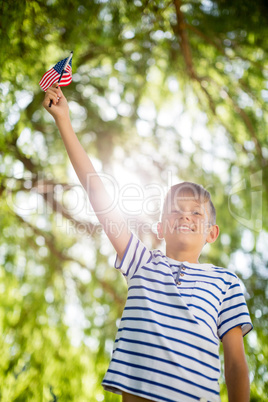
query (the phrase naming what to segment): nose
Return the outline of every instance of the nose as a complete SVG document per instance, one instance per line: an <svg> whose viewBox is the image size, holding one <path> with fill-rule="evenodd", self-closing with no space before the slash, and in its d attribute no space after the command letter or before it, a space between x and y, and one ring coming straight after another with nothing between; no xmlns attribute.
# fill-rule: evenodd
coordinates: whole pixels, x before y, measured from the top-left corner
<svg viewBox="0 0 268 402"><path fill-rule="evenodd" d="M190 214L187 212L181 211L175 215L177 216L173 218L177 221L177 223L181 224L185 223L189 224L189 223L191 220Z"/></svg>
<svg viewBox="0 0 268 402"><path fill-rule="evenodd" d="M180 215L179 219L182 221L190 221L190 213L186 212L182 212Z"/></svg>
<svg viewBox="0 0 268 402"><path fill-rule="evenodd" d="M184 212L179 213L175 219L174 224L175 226L179 226L186 225L190 227L192 224L189 214Z"/></svg>

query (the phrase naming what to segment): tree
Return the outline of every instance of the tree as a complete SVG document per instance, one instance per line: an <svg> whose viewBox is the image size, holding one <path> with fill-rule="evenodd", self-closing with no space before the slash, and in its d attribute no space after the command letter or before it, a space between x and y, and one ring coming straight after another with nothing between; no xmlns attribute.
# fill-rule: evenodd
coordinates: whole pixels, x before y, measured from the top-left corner
<svg viewBox="0 0 268 402"><path fill-rule="evenodd" d="M268 150L265 129L267 122L267 4L263 1L256 2L219 0L203 1L126 1L45 1L27 1L1 2L1 50L1 112L0 157L1 227L0 251L1 264L0 307L1 342L0 393L2 401L45 400L104 400L100 383L107 367L116 330L116 321L122 312L126 290L123 279L111 267L114 255L102 232L70 167L55 125L41 106L43 94L37 84L47 69L73 50L73 83L63 90L70 102L73 123L78 136L87 150L106 174L105 180L126 200L122 207L134 230L153 247L161 247L154 233L152 224L158 219L160 197L165 191L167 182L187 179L199 182L211 191L218 211L218 224L223 228L216 246L205 250L204 259L236 271L246 285L248 302L255 329L245 340L252 381L252 400L264 400L268 391L266 338L268 334L266 293L267 265L267 218L264 214L264 207L267 203L267 166ZM105 401L117 401L118 397L106 394ZM127 202L128 194L136 199L135 205ZM120 184L111 181L111 173L118 177ZM142 214L133 218L134 210L141 210Z"/></svg>

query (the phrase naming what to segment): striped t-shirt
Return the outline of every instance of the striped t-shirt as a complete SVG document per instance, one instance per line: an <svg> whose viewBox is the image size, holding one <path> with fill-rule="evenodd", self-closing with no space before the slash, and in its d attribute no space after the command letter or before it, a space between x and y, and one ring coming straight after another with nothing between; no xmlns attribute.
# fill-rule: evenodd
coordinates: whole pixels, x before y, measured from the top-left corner
<svg viewBox="0 0 268 402"><path fill-rule="evenodd" d="M116 260L115 267L125 275L128 283L128 296L115 343L111 362L102 384L106 390L120 394L124 391L154 401L177 402L208 401L220 401L218 380L220 373L219 346L220 340L226 332L237 326L242 326L243 336L253 328L238 277L233 273L210 264L197 264L176 261L167 257L159 250L150 251L133 234L122 261Z"/></svg>

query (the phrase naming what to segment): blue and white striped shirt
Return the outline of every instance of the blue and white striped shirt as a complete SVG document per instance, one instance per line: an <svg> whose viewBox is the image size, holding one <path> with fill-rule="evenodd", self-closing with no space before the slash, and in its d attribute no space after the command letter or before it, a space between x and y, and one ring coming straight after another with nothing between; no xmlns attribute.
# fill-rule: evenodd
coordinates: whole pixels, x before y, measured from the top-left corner
<svg viewBox="0 0 268 402"><path fill-rule="evenodd" d="M116 260L115 267L125 275L128 283L128 296L116 339L111 363L103 381L104 389L120 394L124 391L153 401L178 402L207 401L220 401L218 380L220 373L219 346L220 340L226 332L237 326L242 326L243 336L253 328L238 278L235 274L224 269L207 264L197 264L176 261L167 257L159 250L150 251L133 234L122 261Z"/></svg>

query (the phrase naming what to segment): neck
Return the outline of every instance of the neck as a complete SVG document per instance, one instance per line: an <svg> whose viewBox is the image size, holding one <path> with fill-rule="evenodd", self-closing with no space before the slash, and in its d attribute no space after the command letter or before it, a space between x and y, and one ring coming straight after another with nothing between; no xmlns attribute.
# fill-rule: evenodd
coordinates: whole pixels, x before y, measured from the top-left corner
<svg viewBox="0 0 268 402"><path fill-rule="evenodd" d="M198 264L200 262L198 261L200 254L201 253L194 250L188 251L190 250L181 250L169 248L167 245L166 250L166 256L172 259L179 261L187 261L190 263L194 263Z"/></svg>

